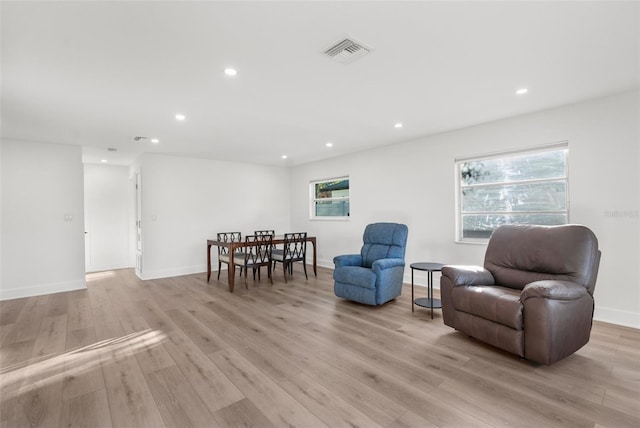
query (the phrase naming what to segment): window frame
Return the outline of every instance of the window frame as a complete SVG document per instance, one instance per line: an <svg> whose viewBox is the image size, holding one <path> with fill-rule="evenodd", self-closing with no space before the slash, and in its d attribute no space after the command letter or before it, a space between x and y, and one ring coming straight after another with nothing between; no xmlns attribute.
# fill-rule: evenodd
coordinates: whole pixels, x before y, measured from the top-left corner
<svg viewBox="0 0 640 428"><path fill-rule="evenodd" d="M309 220L345 221L349 220L351 208L351 182L349 174L334 177L312 180L309 183ZM316 192L315 194L316 185L327 182L339 181L342 180L349 180L349 196L344 197L326 198L316 198ZM348 201L349 207L349 215L345 216L318 216L315 209L317 201L344 201L344 200Z"/></svg>
<svg viewBox="0 0 640 428"><path fill-rule="evenodd" d="M485 154L461 157L454 158L455 192L455 242L469 244L486 244L490 237L478 238L464 237L463 222L463 198L462 191L466 188L480 187L482 185L470 186L466 186L462 185L461 166L466 163L473 161L481 161L512 157L520 155L531 154L563 150L565 163L565 175L562 179L557 177L546 179L534 179L518 181L498 181L490 183L483 183L487 186L491 186L523 184L560 181L564 181L566 190L565 195L565 210L531 211L490 211L486 214L506 214L531 213L566 213L566 224L570 223L570 198L569 165L569 145L567 140L546 145L507 150Z"/></svg>

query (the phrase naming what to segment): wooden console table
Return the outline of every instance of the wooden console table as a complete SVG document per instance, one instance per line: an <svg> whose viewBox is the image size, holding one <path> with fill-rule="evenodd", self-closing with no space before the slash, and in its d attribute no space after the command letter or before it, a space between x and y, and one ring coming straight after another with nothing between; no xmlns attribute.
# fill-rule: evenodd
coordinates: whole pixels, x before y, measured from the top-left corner
<svg viewBox="0 0 640 428"><path fill-rule="evenodd" d="M228 272L228 283L230 292L233 292L235 281L235 273L234 254L241 248L242 248L248 245L243 241L239 242L226 242L210 239L212 240L207 240L207 282L209 282L211 274L211 246L222 246L227 248L229 257ZM317 262L316 237L312 236L307 236L306 241L311 243L313 247L313 267L314 275L317 276ZM273 245L284 243L284 236L275 236L273 239Z"/></svg>

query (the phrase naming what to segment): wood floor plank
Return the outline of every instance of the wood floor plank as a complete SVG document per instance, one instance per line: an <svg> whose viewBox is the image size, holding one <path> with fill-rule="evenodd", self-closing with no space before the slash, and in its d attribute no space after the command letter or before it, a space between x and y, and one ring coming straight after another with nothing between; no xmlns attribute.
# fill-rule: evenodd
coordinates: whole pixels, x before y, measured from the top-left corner
<svg viewBox="0 0 640 428"><path fill-rule="evenodd" d="M62 393L63 399L67 400L101 390L105 388L103 373L100 364L95 365L89 362L79 365L77 361L73 361L73 357L65 358L65 368L63 380Z"/></svg>
<svg viewBox="0 0 640 428"><path fill-rule="evenodd" d="M67 330L78 330L93 327L94 323L92 313L91 302L88 296L70 299L69 298L67 309L68 321Z"/></svg>
<svg viewBox="0 0 640 428"><path fill-rule="evenodd" d="M32 356L36 358L54 354L58 355L64 352L67 332L67 317L66 313L61 315L51 316L44 317L40 325L40 330L36 338Z"/></svg>
<svg viewBox="0 0 640 428"><path fill-rule="evenodd" d="M1 417L10 419L9 425L17 425L46 426L52 422L57 426L62 408L62 388L64 368L64 358L63 354L65 346L67 314L45 317L38 324L38 332L31 347L31 357L15 365L2 370L2 412L9 412ZM42 304L43 299L34 299L36 306L41 306L39 313L47 312L47 304Z"/></svg>
<svg viewBox="0 0 640 428"><path fill-rule="evenodd" d="M105 345L105 352L101 353L104 379L109 402L111 418L114 426L157 427L162 427L166 425L158 409L142 372L135 358L135 353L127 342L129 338L119 340L109 345ZM132 340L137 336L130 335Z"/></svg>
<svg viewBox="0 0 640 428"><path fill-rule="evenodd" d="M216 340L213 336L211 330L204 325L186 309L171 309L166 312L171 319L192 342L205 354L213 353L228 346L222 340Z"/></svg>
<svg viewBox="0 0 640 428"><path fill-rule="evenodd" d="M113 425L111 419L107 394L104 388L65 400L60 423L60 428L90 428L111 428Z"/></svg>
<svg viewBox="0 0 640 428"><path fill-rule="evenodd" d="M32 359L31 364L20 369L23 379L17 392L2 395L3 405L5 398L8 402L8 406L3 406L2 411L8 410L8 422L6 426L17 426L42 427L57 426L60 420L62 408L62 360L60 356L55 357L49 356L38 359Z"/></svg>
<svg viewBox="0 0 640 428"><path fill-rule="evenodd" d="M27 361L31 356L33 352L33 348L35 344L35 340L29 340L20 342L12 343L2 346L1 353L0 366L3 374L8 370L12 370L12 366L16 366L23 362Z"/></svg>
<svg viewBox="0 0 640 428"><path fill-rule="evenodd" d="M146 321L151 328L158 331L168 332L176 328L175 323L173 323L171 319L159 306L155 301L155 298L149 299L134 301L134 307Z"/></svg>
<svg viewBox="0 0 640 428"><path fill-rule="evenodd" d="M359 356L345 352L332 358L331 353L326 350L319 353L318 357L329 360L331 365L345 373L349 373L361 382L377 390L383 391L386 396L415 413L433 423L441 426L447 424L459 426L483 426L482 420L469 414L463 412L459 409L454 413L450 412L447 404L443 403L432 394L433 389L425 390L418 387L401 379L391 370L382 370L377 366L364 360Z"/></svg>
<svg viewBox="0 0 640 428"><path fill-rule="evenodd" d="M104 380L102 371L101 356L102 349L97 343L94 327L88 327L67 332L66 347L67 352L63 355L64 363L63 384L62 389L63 399L67 400L97 391L105 388Z"/></svg>
<svg viewBox="0 0 640 428"><path fill-rule="evenodd" d="M22 298L20 299L15 299L3 302L0 313L0 326L4 326L8 324L12 324L15 323L18 317L24 306L28 300L27 298Z"/></svg>
<svg viewBox="0 0 640 428"><path fill-rule="evenodd" d="M141 316L136 316L128 313L119 318L125 332L129 334L140 334L142 339L138 341L134 354L141 369L146 374L176 365L174 361L162 345L166 338L166 334L160 331L151 329L145 318Z"/></svg>
<svg viewBox="0 0 640 428"><path fill-rule="evenodd" d="M242 347L245 341L244 337L245 331L216 312L215 307L210 304L204 304L199 302L191 303L187 307L183 308L183 316L192 319L183 325L188 326L188 330L181 331L191 339L194 344L200 343L202 349L211 349L215 351L222 349L226 349L230 347ZM192 324L195 320L206 328L210 334L208 338L211 343L201 343L196 332L201 331L201 327L194 327ZM190 334L189 329L194 329ZM176 322L182 322L177 319Z"/></svg>
<svg viewBox="0 0 640 428"><path fill-rule="evenodd" d="M244 394L231 382L224 372L219 369L198 347L193 344L183 332L176 330L168 333L168 339L163 345L176 363L179 368L212 413L245 398Z"/></svg>
<svg viewBox="0 0 640 428"><path fill-rule="evenodd" d="M638 401L638 393L639 392L617 386L608 386L602 405L618 411L624 414L629 415L636 420L640 419L640 404Z"/></svg>
<svg viewBox="0 0 640 428"><path fill-rule="evenodd" d="M251 401L245 398L219 410L214 413L214 417L219 425L222 427L235 428L258 427L263 428L275 428L275 426L253 405Z"/></svg>
<svg viewBox="0 0 640 428"><path fill-rule="evenodd" d="M437 426L422 418L417 415L413 412L407 411L389 425L387 425L387 428L433 428L437 427Z"/></svg>
<svg viewBox="0 0 640 428"><path fill-rule="evenodd" d="M3 343L12 343L26 341L35 339L39 332L40 322L48 310L46 304L42 304L42 296L31 298L29 298L20 311L20 312L10 331L3 337Z"/></svg>
<svg viewBox="0 0 640 428"><path fill-rule="evenodd" d="M6 323L8 324L0 325L0 345L1 347L3 343L10 343L7 339L12 332L14 328L15 323Z"/></svg>
<svg viewBox="0 0 640 428"><path fill-rule="evenodd" d="M514 420L518 420L518 426L524 428L532 428L554 426L563 426L561 419L551 411L547 412L539 403L528 403L520 394L510 395L510 391L501 389L501 385L488 383L476 378L471 382L462 382L452 379L439 386L438 391L439 396L446 399L455 400L457 408L473 413L491 426L508 426ZM508 413L496 412L493 406L496 401L503 403L504 408L509 409ZM578 420L576 426L582 426L583 420ZM530 411L534 408L538 409L537 413Z"/></svg>
<svg viewBox="0 0 640 428"><path fill-rule="evenodd" d="M369 428L382 427L366 415L339 397L334 394L328 389L320 385L304 373L301 373L296 376L289 379L279 385L294 398L308 409L330 427L347 427L358 428L356 427Z"/></svg>
<svg viewBox="0 0 640 428"><path fill-rule="evenodd" d="M88 346L97 342L96 331L94 327L89 327L73 330L67 329L67 335L65 341L65 347L66 351L70 351L79 348L83 347Z"/></svg>
<svg viewBox="0 0 640 428"><path fill-rule="evenodd" d="M91 281L92 286L88 294L91 302L92 316L96 335L96 339L100 341L122 336L125 334L119 319L119 309L122 304L118 301L112 301L109 293L105 286L98 281Z"/></svg>
<svg viewBox="0 0 640 428"><path fill-rule="evenodd" d="M276 426L309 427L317 427L326 426L323 422L271 380L257 369L239 353L234 350L222 350L210 356L217 366L225 373L247 398Z"/></svg>
<svg viewBox="0 0 640 428"><path fill-rule="evenodd" d="M332 365L320 358L308 358L303 362L307 363L307 372L318 384L328 388L335 394L351 405L360 410L379 425L387 426L408 410L405 406L389 397L388 392L363 383L356 377L338 370Z"/></svg>
<svg viewBox="0 0 640 428"><path fill-rule="evenodd" d="M172 366L147 374L146 377L151 391L157 404L163 419L167 426L176 427L217 427L215 420L191 385L176 366Z"/></svg>
<svg viewBox="0 0 640 428"><path fill-rule="evenodd" d="M51 294L47 306L46 316L53 316L66 315L68 312L68 304L70 293L66 293L57 293Z"/></svg>
<svg viewBox="0 0 640 428"><path fill-rule="evenodd" d="M289 340L289 359L295 362L292 366L297 367L312 377L317 384L331 390L334 394L364 413L376 423L384 426L390 423L402 414L406 409L400 404L389 398L383 391L379 391L361 382L355 377L350 374L338 370L329 362L335 357L325 358L321 352L324 345L317 342L299 339L301 340ZM283 339L272 335L270 340L276 342Z"/></svg>
<svg viewBox="0 0 640 428"><path fill-rule="evenodd" d="M523 407L524 412L532 408L545 409L544 417L549 418L553 421L583 421L587 425L589 420L594 420L600 423L610 423L617 426L625 426L633 423L634 417L606 406L594 406L592 401L587 399L577 390L570 390L563 386L539 380L532 376L524 377L513 371L507 376L501 375L506 371L500 370L496 366L480 360L475 360L467 364L470 373L475 373L477 378L485 385L492 385L494 390L498 391L493 395L503 394L505 403L511 403L509 408ZM538 372L543 372L550 369L546 367L540 367ZM517 391L512 385L518 385Z"/></svg>
<svg viewBox="0 0 640 428"><path fill-rule="evenodd" d="M257 333L249 326L249 331L242 329L243 325L242 317L238 317L236 322L215 333L228 343L242 351L243 356L273 380L277 382L296 375L300 370L291 356L291 351L280 337L275 337L267 330ZM199 317L205 320L210 320L214 310L220 312L222 308L211 307L190 310L194 317ZM246 316L253 319L256 315L255 311L250 311ZM291 339L283 340L288 343ZM260 317L260 321L265 320Z"/></svg>
<svg viewBox="0 0 640 428"><path fill-rule="evenodd" d="M60 419L62 407L62 401L59 393L60 389L60 384L41 384L36 386L29 385L29 389L24 389L19 395L8 399L8 404L5 409L3 405L2 425L9 427L43 427L58 426Z"/></svg>

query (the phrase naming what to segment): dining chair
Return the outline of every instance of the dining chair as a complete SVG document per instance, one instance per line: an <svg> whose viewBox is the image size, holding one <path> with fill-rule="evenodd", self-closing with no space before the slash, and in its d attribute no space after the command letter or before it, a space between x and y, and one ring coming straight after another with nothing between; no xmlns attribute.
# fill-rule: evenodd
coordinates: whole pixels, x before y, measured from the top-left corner
<svg viewBox="0 0 640 428"><path fill-rule="evenodd" d="M255 230L254 233L256 236L270 235L275 238L275 230ZM278 249L275 245L272 244L271 248L272 254L282 253L282 249ZM258 268L258 275L260 275L260 268ZM254 272L254 280L255 278L255 270Z"/></svg>
<svg viewBox="0 0 640 428"><path fill-rule="evenodd" d="M247 272L250 267L253 271L255 281L255 273L258 269L258 280L260 280L260 274L259 267L266 266L268 270L268 274L271 284L273 284L271 273L271 265L272 263L271 254L273 235L264 234L262 235L249 235L245 237L244 257L241 259L235 259L234 264L244 269L245 287L248 288L247 281Z"/></svg>
<svg viewBox="0 0 640 428"><path fill-rule="evenodd" d="M287 282L287 270L291 276L293 273L293 263L298 261L302 262L306 280L308 277L306 267L306 244L307 232L301 232L299 233L285 233L284 238L284 247L282 252L272 252L272 259L274 263L278 262L282 263L285 282Z"/></svg>
<svg viewBox="0 0 640 428"><path fill-rule="evenodd" d="M217 233L217 240L223 242L227 243L236 242L241 242L242 239L241 232L223 232L221 233ZM223 263L229 264L229 259L228 248L223 246L218 246L218 281L220 278L220 274L222 262ZM244 253L238 251L234 254L234 258L244 258Z"/></svg>

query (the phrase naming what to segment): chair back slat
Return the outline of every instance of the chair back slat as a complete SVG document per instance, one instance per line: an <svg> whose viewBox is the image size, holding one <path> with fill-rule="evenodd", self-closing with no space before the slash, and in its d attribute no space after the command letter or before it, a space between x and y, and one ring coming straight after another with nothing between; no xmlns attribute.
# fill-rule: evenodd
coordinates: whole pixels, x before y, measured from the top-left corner
<svg viewBox="0 0 640 428"><path fill-rule="evenodd" d="M275 231L273 230L257 230L253 232L255 233L254 234L259 236L270 235L273 237L275 237ZM275 245L272 244L271 248L273 248Z"/></svg>
<svg viewBox="0 0 640 428"><path fill-rule="evenodd" d="M271 255L273 235L269 234L264 234L262 235L246 235L245 240L246 246L244 250L245 252L245 265L250 266L268 265L271 261Z"/></svg>
<svg viewBox="0 0 640 428"><path fill-rule="evenodd" d="M302 261L306 259L306 244L307 232L301 233L285 233L284 238L284 259L290 261Z"/></svg>
<svg viewBox="0 0 640 428"><path fill-rule="evenodd" d="M227 243L236 242L241 242L242 240L241 232L223 232L221 233L217 233L217 240L223 242ZM218 255L228 255L228 248L223 246L218 246Z"/></svg>
<svg viewBox="0 0 640 428"><path fill-rule="evenodd" d="M285 233L283 241L284 247L282 250L274 250L273 255L273 262L279 262L283 264L283 271L285 282L287 282L287 270L291 276L293 273L293 262L302 262L305 275L305 278L308 278L306 267L306 252L307 232L298 232L296 233Z"/></svg>

